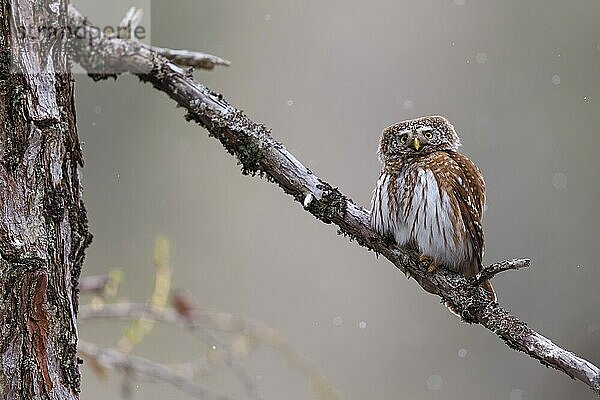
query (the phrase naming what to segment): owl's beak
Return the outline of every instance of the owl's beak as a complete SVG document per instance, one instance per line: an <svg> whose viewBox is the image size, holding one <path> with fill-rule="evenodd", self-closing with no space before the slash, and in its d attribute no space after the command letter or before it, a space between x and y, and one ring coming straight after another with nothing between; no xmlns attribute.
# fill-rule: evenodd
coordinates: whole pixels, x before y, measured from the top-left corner
<svg viewBox="0 0 600 400"><path fill-rule="evenodd" d="M413 143L414 149L418 151L420 149L421 145L418 139L419 138L415 138Z"/></svg>

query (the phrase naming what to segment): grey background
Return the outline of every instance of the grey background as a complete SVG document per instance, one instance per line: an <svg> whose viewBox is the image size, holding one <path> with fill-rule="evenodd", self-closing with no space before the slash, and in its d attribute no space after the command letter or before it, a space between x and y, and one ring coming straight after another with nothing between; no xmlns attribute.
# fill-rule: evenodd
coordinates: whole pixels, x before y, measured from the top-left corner
<svg viewBox="0 0 600 400"><path fill-rule="evenodd" d="M233 67L195 75L253 118L273 128L273 135L312 169L361 204L368 205L379 167L375 152L381 129L397 121L427 114L444 114L455 124L467 153L483 170L488 186L488 210L485 218L487 263L511 257L532 257L532 269L504 274L494 280L501 303L554 341L600 364L600 271L597 258L598 230L600 91L600 2L589 0L472 1L456 0L376 1L345 0L173 1L151 3L151 36L155 45L211 51L232 61ZM88 252L84 273L97 275L117 266L127 274L121 295L144 302L153 287L152 245L155 235L164 234L173 241L174 286L190 288L203 308L260 320L284 332L295 349L312 359L347 399L585 399L594 397L586 387L512 350L483 328L463 324L386 261L336 235L336 230L313 219L277 187L262 180L242 176L234 160L200 127L184 121L182 112L166 96L128 76L98 84L77 75L77 112L86 158L83 181L94 242ZM308 384L273 351L265 348L252 355L247 367L262 378L260 383L265 399L313 399ZM165 362L183 362L203 350L182 331L159 326L135 352ZM85 365L82 398L95 399L115 398L121 381L115 373L102 382ZM126 11L130 3L79 1L75 3L95 21L115 24ZM114 346L124 324L106 323L81 326L82 338ZM169 385L144 383L136 387L136 399L187 398ZM243 391L228 373L205 378L205 384L238 396Z"/></svg>

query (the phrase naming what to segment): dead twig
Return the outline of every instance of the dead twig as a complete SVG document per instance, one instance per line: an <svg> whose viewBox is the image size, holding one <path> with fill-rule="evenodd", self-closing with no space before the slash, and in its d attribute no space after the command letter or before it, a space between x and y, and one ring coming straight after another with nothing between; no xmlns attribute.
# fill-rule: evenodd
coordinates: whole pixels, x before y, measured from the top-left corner
<svg viewBox="0 0 600 400"><path fill-rule="evenodd" d="M474 277L472 284L477 287L487 280L491 279L499 273L511 270L516 270L524 268L528 268L530 265L530 259L514 259L512 260L508 260L497 263L492 264L484 268Z"/></svg>
<svg viewBox="0 0 600 400"><path fill-rule="evenodd" d="M85 341L79 340L78 347L78 353L85 358L92 359L94 363L105 368L121 370L128 376L133 373L138 378L143 378L161 381L171 384L177 387L182 391L196 398L206 400L234 400L236 399L225 394L214 391L194 381L187 376L171 368L164 365L141 357L129 355L115 349L100 347Z"/></svg>

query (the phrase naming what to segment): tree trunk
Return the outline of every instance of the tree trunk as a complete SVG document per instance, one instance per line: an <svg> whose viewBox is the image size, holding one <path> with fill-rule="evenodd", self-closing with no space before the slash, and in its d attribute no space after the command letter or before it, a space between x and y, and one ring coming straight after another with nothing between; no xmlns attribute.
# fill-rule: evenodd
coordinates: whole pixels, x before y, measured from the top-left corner
<svg viewBox="0 0 600 400"><path fill-rule="evenodd" d="M72 77L66 52L67 0L58 1L0 0L0 313L0 395L2 399L78 399L80 377L76 353L77 339L78 282L85 250L90 241L78 172L83 163L76 127Z"/></svg>

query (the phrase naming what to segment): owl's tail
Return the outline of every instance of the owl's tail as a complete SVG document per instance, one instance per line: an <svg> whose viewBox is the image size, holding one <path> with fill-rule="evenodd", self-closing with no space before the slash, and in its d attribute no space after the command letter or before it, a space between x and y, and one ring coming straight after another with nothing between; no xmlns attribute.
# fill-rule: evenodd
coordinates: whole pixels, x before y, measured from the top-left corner
<svg viewBox="0 0 600 400"><path fill-rule="evenodd" d="M487 280L483 282L482 287L484 289L488 292L489 296L492 301L497 302L497 296L495 291L490 281L488 280Z"/></svg>

